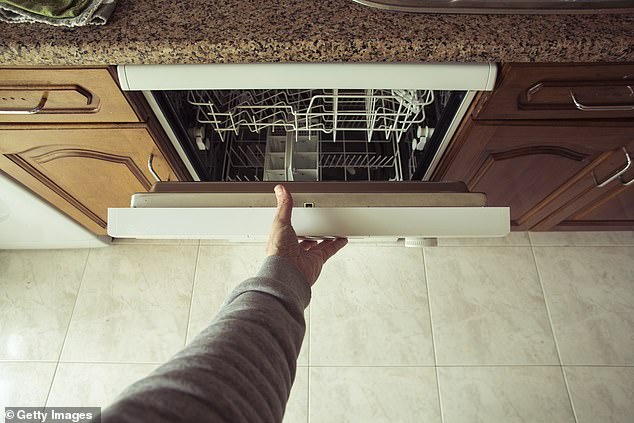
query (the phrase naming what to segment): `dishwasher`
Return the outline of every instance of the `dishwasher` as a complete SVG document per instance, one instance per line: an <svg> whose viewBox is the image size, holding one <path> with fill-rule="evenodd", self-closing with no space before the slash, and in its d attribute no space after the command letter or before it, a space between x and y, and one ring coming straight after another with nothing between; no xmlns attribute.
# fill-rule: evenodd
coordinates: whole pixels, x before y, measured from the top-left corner
<svg viewBox="0 0 634 423"><path fill-rule="evenodd" d="M430 177L478 91L492 90L497 68L492 64L272 64L162 65L124 65L117 68L122 89L142 92L195 182L156 181L150 192L133 194L130 208L109 209L108 230L112 237L161 238L260 239L267 235L275 207L272 186L283 182L294 196L293 224L300 238L328 238L333 236L407 238L410 245L426 238L465 236L503 236L509 232L508 207L487 207L485 194L469 192L463 182L429 182Z"/></svg>

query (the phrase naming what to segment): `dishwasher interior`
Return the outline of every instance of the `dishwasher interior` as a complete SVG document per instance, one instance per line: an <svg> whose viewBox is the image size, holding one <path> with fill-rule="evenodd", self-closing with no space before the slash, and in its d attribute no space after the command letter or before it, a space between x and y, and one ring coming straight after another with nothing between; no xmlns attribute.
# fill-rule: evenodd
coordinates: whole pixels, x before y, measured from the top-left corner
<svg viewBox="0 0 634 423"><path fill-rule="evenodd" d="M188 90L156 91L152 93L169 122L200 181L242 182L275 181L394 181L421 180L446 140L449 127L465 97L465 91L388 89L242 89L238 90Z"/></svg>

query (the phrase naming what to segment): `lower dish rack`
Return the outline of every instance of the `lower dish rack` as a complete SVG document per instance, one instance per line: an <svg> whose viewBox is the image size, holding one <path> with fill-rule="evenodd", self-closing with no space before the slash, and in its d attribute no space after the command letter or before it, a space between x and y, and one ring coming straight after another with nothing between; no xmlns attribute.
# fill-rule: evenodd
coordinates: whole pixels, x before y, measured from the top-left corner
<svg viewBox="0 0 634 423"><path fill-rule="evenodd" d="M398 181L409 180L417 167L417 162L438 119L439 103L446 102L446 92L426 90L381 90L377 89L355 90L279 90L224 90L186 91L171 93L180 109L187 108L190 139L207 164L208 176L206 180L245 182L258 181Z"/></svg>
<svg viewBox="0 0 634 423"><path fill-rule="evenodd" d="M252 181L342 181L403 180L400 152L395 141L369 143L363 140L348 140L344 137L336 142L324 138L320 133L314 134L309 138L307 135L279 134L269 130L262 140L254 140L243 137L228 137L224 151L224 181L246 182Z"/></svg>

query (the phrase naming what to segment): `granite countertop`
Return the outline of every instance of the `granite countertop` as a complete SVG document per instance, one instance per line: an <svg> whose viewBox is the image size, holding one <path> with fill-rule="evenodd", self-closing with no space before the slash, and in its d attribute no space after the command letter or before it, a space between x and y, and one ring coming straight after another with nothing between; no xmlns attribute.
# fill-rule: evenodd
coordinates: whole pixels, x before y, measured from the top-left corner
<svg viewBox="0 0 634 423"><path fill-rule="evenodd" d="M314 62L339 61L366 62L466 61L475 62L491 61L500 62L522 61L565 62L634 61L634 14L609 15L420 15L395 13L368 8L346 0L188 0L175 1L152 0L121 0L106 26L69 29L38 25L20 25L0 24L0 65L62 65L263 62L289 61Z"/></svg>

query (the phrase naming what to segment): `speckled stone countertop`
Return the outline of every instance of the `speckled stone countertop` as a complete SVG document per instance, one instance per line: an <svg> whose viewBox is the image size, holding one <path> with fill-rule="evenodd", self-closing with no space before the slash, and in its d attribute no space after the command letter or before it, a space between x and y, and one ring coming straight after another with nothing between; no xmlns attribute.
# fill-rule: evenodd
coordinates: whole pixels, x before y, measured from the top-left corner
<svg viewBox="0 0 634 423"><path fill-rule="evenodd" d="M501 62L520 61L567 62L634 61L634 15L415 15L382 11L365 7L348 0L203 0L120 0L109 23L105 26L69 29L37 25L20 25L0 24L0 65L55 65L262 62L288 61L309 62L344 61L362 62L469 61L473 62L492 61Z"/></svg>

